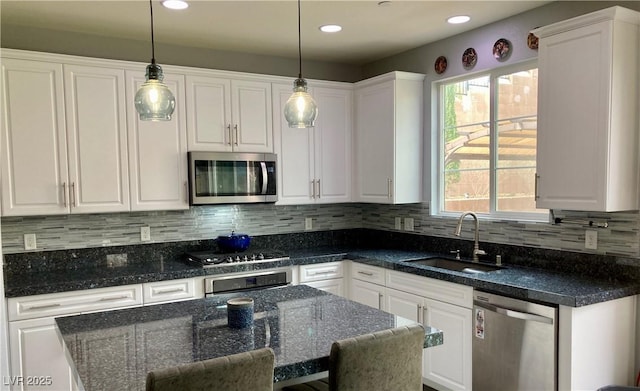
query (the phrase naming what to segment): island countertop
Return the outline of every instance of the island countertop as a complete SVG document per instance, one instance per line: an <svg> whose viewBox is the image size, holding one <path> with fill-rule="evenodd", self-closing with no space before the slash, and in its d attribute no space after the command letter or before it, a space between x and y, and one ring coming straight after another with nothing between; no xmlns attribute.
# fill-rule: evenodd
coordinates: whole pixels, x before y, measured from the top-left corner
<svg viewBox="0 0 640 391"><path fill-rule="evenodd" d="M144 390L146 374L153 370L270 346L276 354L274 377L276 382L327 371L329 351L333 341L341 339L415 323L409 320L303 285L286 287L223 295L189 301L56 318L59 335L65 344L68 357L87 391L107 389L132 390ZM255 302L253 326L243 329L232 329L227 326L226 301L235 296L250 296ZM424 347L436 346L443 343L443 334L439 330L426 326Z"/></svg>

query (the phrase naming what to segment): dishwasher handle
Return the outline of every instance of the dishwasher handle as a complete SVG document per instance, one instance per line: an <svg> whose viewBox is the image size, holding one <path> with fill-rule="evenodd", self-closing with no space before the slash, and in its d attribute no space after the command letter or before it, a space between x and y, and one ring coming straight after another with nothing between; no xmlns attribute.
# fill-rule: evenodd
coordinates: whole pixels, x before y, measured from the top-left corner
<svg viewBox="0 0 640 391"><path fill-rule="evenodd" d="M497 306L493 304L486 303L477 301L474 301L474 305L485 309L494 312L501 314L508 317L519 319L527 321L532 321L549 324L553 324L555 319L544 316L514 310Z"/></svg>

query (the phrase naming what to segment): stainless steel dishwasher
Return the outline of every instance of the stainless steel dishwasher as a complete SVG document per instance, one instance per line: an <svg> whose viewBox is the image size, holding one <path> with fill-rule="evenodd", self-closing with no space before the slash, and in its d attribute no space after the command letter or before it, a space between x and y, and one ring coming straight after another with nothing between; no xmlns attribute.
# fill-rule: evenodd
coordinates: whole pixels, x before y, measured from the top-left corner
<svg viewBox="0 0 640 391"><path fill-rule="evenodd" d="M558 312L557 308L482 292L474 291L474 311L472 353L473 357L472 368L473 378L472 385L474 391L529 391L557 390L557 342L558 328L557 324Z"/></svg>

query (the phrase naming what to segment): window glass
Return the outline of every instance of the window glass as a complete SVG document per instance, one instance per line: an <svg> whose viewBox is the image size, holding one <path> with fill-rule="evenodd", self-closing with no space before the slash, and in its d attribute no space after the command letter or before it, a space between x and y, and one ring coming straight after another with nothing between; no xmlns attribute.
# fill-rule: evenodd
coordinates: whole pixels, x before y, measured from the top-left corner
<svg viewBox="0 0 640 391"><path fill-rule="evenodd" d="M510 72L496 72L441 84L439 90L440 114L440 136L439 213L457 213L470 210L478 213L507 215L512 213L514 218L519 214L546 214L545 210L535 209L535 175L537 119L537 69L528 67Z"/></svg>

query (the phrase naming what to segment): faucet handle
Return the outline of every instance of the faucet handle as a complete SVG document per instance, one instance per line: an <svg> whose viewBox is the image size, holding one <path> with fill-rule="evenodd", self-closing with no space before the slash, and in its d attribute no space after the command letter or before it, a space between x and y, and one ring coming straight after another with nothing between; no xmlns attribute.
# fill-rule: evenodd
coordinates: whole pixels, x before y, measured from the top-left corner
<svg viewBox="0 0 640 391"><path fill-rule="evenodd" d="M460 250L451 250L450 253L452 254L456 254L456 255L455 259L457 260L461 260L460 255Z"/></svg>

